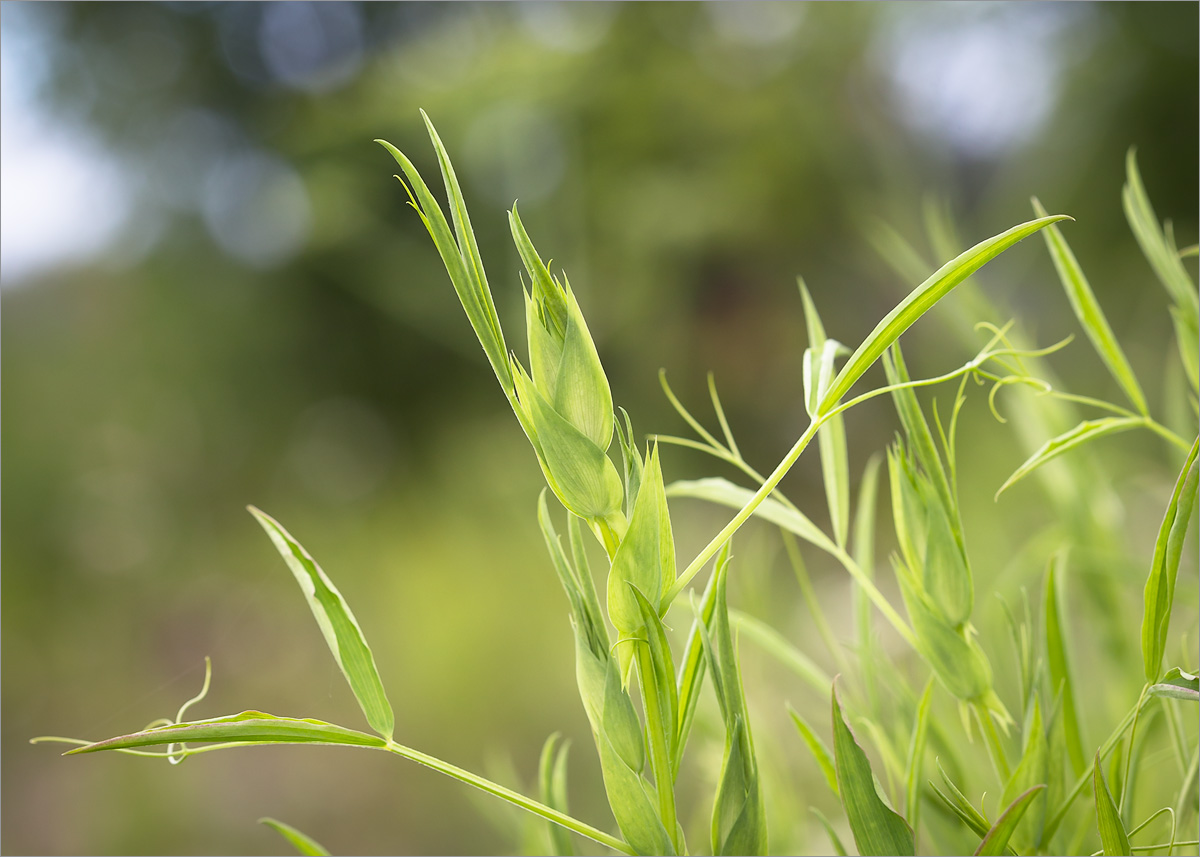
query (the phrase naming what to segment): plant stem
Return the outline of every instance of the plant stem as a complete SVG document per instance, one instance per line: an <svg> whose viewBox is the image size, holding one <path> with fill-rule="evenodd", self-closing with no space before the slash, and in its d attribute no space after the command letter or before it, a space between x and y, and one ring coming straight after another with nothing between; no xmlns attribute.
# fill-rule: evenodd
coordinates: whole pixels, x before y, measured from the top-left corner
<svg viewBox="0 0 1200 857"><path fill-rule="evenodd" d="M815 435L823 420L814 419L801 436L750 500L694 559L665 594L662 601L664 605L670 604L711 558L719 551L721 547L749 518L757 508L771 493L791 468Z"/></svg>
<svg viewBox="0 0 1200 857"><path fill-rule="evenodd" d="M1011 776L1011 769L1008 763L1004 749L992 718L990 710L983 703L975 703L973 707L983 735L990 760L1000 782L1001 788L1008 783Z"/></svg>
<svg viewBox="0 0 1200 857"><path fill-rule="evenodd" d="M390 741L383 749L466 783L607 847L621 854L634 855L634 850L625 842L577 819L475 774L421 752Z"/></svg>

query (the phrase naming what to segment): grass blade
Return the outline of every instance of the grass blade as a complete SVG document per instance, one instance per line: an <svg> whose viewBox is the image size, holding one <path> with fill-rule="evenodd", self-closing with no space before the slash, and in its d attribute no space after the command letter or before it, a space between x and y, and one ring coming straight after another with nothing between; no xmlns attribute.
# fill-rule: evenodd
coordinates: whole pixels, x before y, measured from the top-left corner
<svg viewBox="0 0 1200 857"><path fill-rule="evenodd" d="M740 635L749 639L781 663L786 666L807 682L811 687L823 694L828 691L832 680L820 667L776 630L764 622L739 611L731 610L730 615L737 626Z"/></svg>
<svg viewBox="0 0 1200 857"><path fill-rule="evenodd" d="M1105 417L1094 420L1084 421L1060 435L1047 441L1024 462L1006 481L997 491L995 497L998 498L1003 492L1042 465L1092 440L1145 425L1145 421L1140 417Z"/></svg>
<svg viewBox="0 0 1200 857"><path fill-rule="evenodd" d="M1146 681L1153 682L1157 681L1165 647L1173 604L1176 578L1184 542L1197 496L1198 470L1197 454L1200 443L1200 438L1193 444L1175 486L1156 540L1151 570L1144 589L1144 611L1141 635Z"/></svg>
<svg viewBox="0 0 1200 857"><path fill-rule="evenodd" d="M1047 663L1052 692L1061 692L1063 725L1066 747L1074 775L1079 776L1086 767L1079 716L1076 706L1072 673L1067 647L1067 635L1064 616L1060 608L1060 589L1064 587L1063 572L1066 566L1066 554L1058 553L1052 557L1047 571L1044 593L1044 620Z"/></svg>
<svg viewBox="0 0 1200 857"><path fill-rule="evenodd" d="M818 820L829 838L835 854L839 857L847 857L848 852L837 833L828 819L817 807L809 807L810 811Z"/></svg>
<svg viewBox="0 0 1200 857"><path fill-rule="evenodd" d="M817 763L830 789L835 796L840 796L837 780L836 766L833 756L819 736L814 731L804 718L789 705L788 710L798 731Z"/></svg>
<svg viewBox="0 0 1200 857"><path fill-rule="evenodd" d="M539 761L539 793L543 803L563 813L569 812L567 797L567 763L570 740L565 741L555 750L561 734L553 733L545 742ZM573 855L574 851L569 832L558 824L550 823L549 833L553 853L557 855Z"/></svg>
<svg viewBox="0 0 1200 857"><path fill-rule="evenodd" d="M1200 677L1183 671L1176 667L1168 671L1158 683L1150 686L1147 692L1149 696L1156 696L1200 702Z"/></svg>
<svg viewBox="0 0 1200 857"><path fill-rule="evenodd" d="M1131 846L1117 807L1110 792L1102 770L1100 753L1096 754L1093 769L1093 782L1099 831L1104 855L1132 855Z"/></svg>
<svg viewBox="0 0 1200 857"><path fill-rule="evenodd" d="M889 808L878 794L868 758L854 737L840 707L835 680L831 696L835 755L839 792L859 853L865 855L915 855L914 831L904 819Z"/></svg>
<svg viewBox="0 0 1200 857"><path fill-rule="evenodd" d="M973 854L977 855L1001 855L1005 853L1010 838L1035 797L1047 787L1043 784L1039 784L1030 788L1019 796L1008 806L985 836L979 847Z"/></svg>
<svg viewBox="0 0 1200 857"><path fill-rule="evenodd" d="M1136 409L1144 415L1148 415L1148 408L1142 389L1101 308L1076 258L1056 225L1050 225L1043 233L1048 249L1073 311L1098 354ZM1035 197L1032 202L1036 216L1043 217L1048 214Z"/></svg>
<svg viewBox="0 0 1200 857"><path fill-rule="evenodd" d="M919 784L922 777L923 762L928 729L934 679L932 677L928 680L917 709L916 720L910 743L907 762L907 773L905 797L906 816L913 830L915 839L918 830L920 802Z"/></svg>
<svg viewBox="0 0 1200 857"><path fill-rule="evenodd" d="M1126 158L1127 179L1122 196L1126 217L1138 243L1155 273L1178 307L1189 310L1194 316L1200 309L1196 289L1183 265L1179 255L1171 250L1143 185L1137 165L1135 148L1130 148Z"/></svg>
<svg viewBox="0 0 1200 857"><path fill-rule="evenodd" d="M1054 215L1021 224L976 245L940 268L883 318L851 356L820 403L818 411L823 414L832 409L842 397L904 331L955 287L988 262L1015 244L1046 226L1069 218L1064 215Z"/></svg>
<svg viewBox="0 0 1200 857"><path fill-rule="evenodd" d="M394 715L377 670L373 656L360 627L345 599L305 549L274 519L250 505L249 510L263 527L297 580L332 653L348 682L371 727L384 738L390 740L394 727Z"/></svg>
<svg viewBox="0 0 1200 857"><path fill-rule="evenodd" d="M303 857L330 857L330 852L312 838L295 828L273 818L265 817L258 819L259 823L266 825L272 828L291 844Z"/></svg>
<svg viewBox="0 0 1200 857"><path fill-rule="evenodd" d="M219 742L223 745L296 743L325 744L382 748L388 744L385 739L318 720L281 717L253 710L233 715L169 725L116 737L70 750L65 755L189 742ZM199 752L195 750L183 750L184 754Z"/></svg>
<svg viewBox="0 0 1200 857"><path fill-rule="evenodd" d="M682 756L688 737L703 681L706 666L702 638L702 630L711 620L716 601L716 584L721 568L729 561L730 547L728 542L716 559L714 571L706 587L690 631L687 645L684 652L678 677L679 720L677 729L678 734L675 744L674 770L677 777Z"/></svg>
<svg viewBox="0 0 1200 857"><path fill-rule="evenodd" d="M839 546L845 546L849 528L849 474L847 444L843 417L839 414L828 421L817 434L823 477L834 537ZM822 380L832 369L832 358L838 348L827 349L828 340L821 320L803 279L798 279L803 304L808 336L808 349L806 353L806 365L811 363L817 354L822 355L820 376ZM808 399L814 409L821 393L821 384L814 377L811 381Z"/></svg>

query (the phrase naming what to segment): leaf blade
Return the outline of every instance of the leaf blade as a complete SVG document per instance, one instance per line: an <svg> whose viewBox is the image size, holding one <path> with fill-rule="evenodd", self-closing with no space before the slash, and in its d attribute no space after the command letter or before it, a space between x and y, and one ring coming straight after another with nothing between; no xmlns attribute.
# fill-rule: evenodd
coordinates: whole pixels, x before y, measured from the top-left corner
<svg viewBox="0 0 1200 857"><path fill-rule="evenodd" d="M996 498L1030 473L1050 461L1090 441L1109 435L1129 430L1144 425L1145 421L1140 417L1105 417L1093 420L1085 420L1069 430L1047 441L1026 460L1005 482L996 492Z"/></svg>
<svg viewBox="0 0 1200 857"><path fill-rule="evenodd" d="M258 819L258 822L272 828L291 844L304 857L330 857L330 852L314 839L292 826L272 818L266 817Z"/></svg>
<svg viewBox="0 0 1200 857"><path fill-rule="evenodd" d="M1019 795L1003 812L989 831L974 854L979 855L1001 855L1006 853L1008 842L1020 821L1039 793L1047 787L1043 784L1038 784Z"/></svg>
<svg viewBox="0 0 1200 857"><path fill-rule="evenodd" d="M1070 218L1065 215L1055 215L1020 224L1000 234L981 242L941 267L886 315L853 353L836 377L819 405L819 413L827 413L901 334L943 297L986 263L1025 238L1053 223Z"/></svg>
<svg viewBox="0 0 1200 857"><path fill-rule="evenodd" d="M840 705L835 681L831 695L833 715L834 749L840 795L860 855L915 855L915 846L913 831L902 817L887 807L877 793L869 761L845 720Z"/></svg>
<svg viewBox="0 0 1200 857"><path fill-rule="evenodd" d="M1132 855L1132 850L1117 807L1110 792L1102 770L1100 754L1096 754L1093 769L1093 782L1099 832L1105 855Z"/></svg>
<svg viewBox="0 0 1200 857"><path fill-rule="evenodd" d="M390 741L394 730L394 714L383 687L372 652L354 615L345 599L307 551L274 519L251 505L249 510L267 533L296 579L335 659L348 682L371 728Z"/></svg>

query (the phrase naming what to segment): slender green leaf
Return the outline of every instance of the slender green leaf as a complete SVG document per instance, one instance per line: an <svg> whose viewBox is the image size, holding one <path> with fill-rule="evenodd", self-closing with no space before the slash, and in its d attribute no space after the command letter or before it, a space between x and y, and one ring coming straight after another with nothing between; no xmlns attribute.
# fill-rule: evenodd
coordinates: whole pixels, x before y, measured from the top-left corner
<svg viewBox="0 0 1200 857"><path fill-rule="evenodd" d="M382 748L387 746L387 741L382 738L317 720L281 717L250 709L238 714L159 727L97 742L68 751L67 755L176 743L215 742L231 745L293 743L326 744Z"/></svg>
<svg viewBox="0 0 1200 857"><path fill-rule="evenodd" d="M567 764L570 741L563 741L556 751L560 733L552 733L545 743L539 761L539 793L543 803L563 813L569 813L567 794ZM574 855L574 850L569 832L559 824L549 823L548 828L553 853L557 855Z"/></svg>
<svg viewBox="0 0 1200 857"><path fill-rule="evenodd" d="M844 548L849 530L849 477L847 444L843 417L839 414L828 421L817 434L824 483L835 541ZM808 334L808 348L805 353L806 376L808 380L806 398L811 416L823 393L822 382L827 386L832 374L834 356L839 352L839 344L827 338L822 322L803 279L798 279ZM814 371L812 364L817 354L821 355L819 371Z"/></svg>
<svg viewBox="0 0 1200 857"><path fill-rule="evenodd" d="M791 716L796 727L816 761L830 789L835 796L839 796L836 767L833 756L822 740L801 715L788 704L788 711Z"/></svg>
<svg viewBox="0 0 1200 857"><path fill-rule="evenodd" d="M646 719L646 733L651 750L651 764L664 813L664 823L670 831L675 817L673 796L674 768L675 743L677 739L678 703L675 672L671 653L662 623L655 608L631 582L630 587L641 615L646 639L637 643L637 659Z"/></svg>
<svg viewBox="0 0 1200 857"><path fill-rule="evenodd" d="M1178 478L1157 537L1151 568L1144 590L1144 613L1141 633L1145 675L1149 683L1157 680L1165 648L1174 598L1175 584L1184 542L1197 496L1199 439L1194 442Z"/></svg>
<svg viewBox="0 0 1200 857"><path fill-rule="evenodd" d="M1065 618L1061 609L1059 592L1065 585L1064 574L1066 566L1066 555L1058 552L1051 558L1047 571L1044 590L1044 620L1047 663L1051 687L1055 693L1061 693L1063 726L1067 752L1075 775L1080 775L1086 767L1079 716L1076 708L1073 678L1068 654Z"/></svg>
<svg viewBox="0 0 1200 857"><path fill-rule="evenodd" d="M1015 244L1046 226L1069 218L1064 215L1056 215L1021 224L976 245L940 268L882 319L874 330L854 352L832 383L819 406L818 413L827 413L901 334L950 291L989 261Z"/></svg>
<svg viewBox="0 0 1200 857"><path fill-rule="evenodd" d="M689 735L705 672L706 662L701 634L704 628L711 620L716 601L716 582L719 576L718 570L728 563L731 545L727 543L716 559L713 574L708 582L691 628L678 675L679 720L674 769L677 776L684 749Z"/></svg>
<svg viewBox="0 0 1200 857"><path fill-rule="evenodd" d="M1143 185L1136 161L1136 149L1131 147L1126 158L1127 181L1122 194L1125 213L1130 226L1149 263L1177 306L1188 309L1194 316L1200 308L1195 286L1192 282L1177 253L1172 252Z"/></svg>
<svg viewBox="0 0 1200 857"><path fill-rule="evenodd" d="M914 451L917 461L931 481L942 503L947 510L955 510L957 505L944 464L935 444L932 432L913 388L906 387L892 391L891 396L902 424L908 443ZM911 382L899 343L895 343L883 354L883 364L889 385L898 385ZM961 542L961 532L957 536Z"/></svg>
<svg viewBox="0 0 1200 857"><path fill-rule="evenodd" d="M457 228L461 222L470 241L470 246L462 247L452 233L440 206L414 166L405 155L385 140L377 140L393 157L400 166L412 187L410 199L426 227L442 259L461 304L502 387L511 400L513 389L512 373L507 348L466 215L466 209L449 161L439 140L429 125L448 187L452 188L451 204Z"/></svg>
<svg viewBox="0 0 1200 857"><path fill-rule="evenodd" d="M1021 758L1001 793L1001 805L1009 804L1038 784L1045 785L1049 778L1048 763L1049 749L1039 696L1035 693L1031 701L1031 708L1023 730L1024 744ZM1041 848L1046 809L1046 792L1040 792L1034 801L1033 812L1026 815L1017 846L1018 850L1027 850L1025 843L1029 843L1035 848Z"/></svg>
<svg viewBox="0 0 1200 857"><path fill-rule="evenodd" d="M834 746L839 792L859 853L865 855L915 855L914 831L903 818L889 808L878 794L869 761L844 718L838 699L836 680L831 695L833 716Z"/></svg>
<svg viewBox="0 0 1200 857"><path fill-rule="evenodd" d="M847 851L840 838L830 822L822 812L815 807L809 807L810 811L818 820L821 824L830 840L835 854L839 857L847 857Z"/></svg>
<svg viewBox="0 0 1200 857"><path fill-rule="evenodd" d="M1097 752L1093 768L1093 782L1098 824L1104 855L1132 855L1131 846L1117 807L1109 790L1101 765L1101 756Z"/></svg>
<svg viewBox="0 0 1200 857"><path fill-rule="evenodd" d="M1200 702L1200 677L1186 672L1175 666L1167 672L1157 683L1149 687L1148 695L1179 699L1195 702Z"/></svg>
<svg viewBox="0 0 1200 857"><path fill-rule="evenodd" d="M638 637L643 626L642 614L630 584L645 597L656 613L660 610L662 594L674 580L676 572L673 536L659 459L658 448L656 443L647 458L637 500L630 520L629 527L614 556L608 580L607 598L609 618L622 638ZM620 643L617 648L622 676L626 676L633 654L632 643Z"/></svg>
<svg viewBox="0 0 1200 857"><path fill-rule="evenodd" d="M265 817L258 819L259 823L269 826L277 832L291 844L303 857L329 857L330 852L315 840L297 829L273 818Z"/></svg>
<svg viewBox="0 0 1200 857"><path fill-rule="evenodd" d="M741 635L752 641L770 655L797 674L811 687L821 693L827 692L831 682L830 677L804 653L773 628L760 620L734 609L730 614L731 618L736 624Z"/></svg>
<svg viewBox="0 0 1200 857"><path fill-rule="evenodd" d="M1137 410L1144 415L1148 413L1148 407L1140 385L1103 312L1076 258L1056 225L1051 225L1042 233L1073 311L1101 359ZM1032 202L1035 214L1044 218L1048 213L1035 197Z"/></svg>
<svg viewBox="0 0 1200 857"><path fill-rule="evenodd" d="M991 826L987 818L979 810L974 807L945 771L938 760L936 765L943 784L946 788L946 792L942 792L932 781L930 785L947 806L971 829L981 837L985 837Z"/></svg>
<svg viewBox="0 0 1200 857"><path fill-rule="evenodd" d="M1037 468L1061 455L1097 438L1125 431L1145 425L1145 420L1140 417L1104 417L1098 419L1084 421L1060 435L1047 441L1024 462L1006 481L996 492L996 497Z"/></svg>
<svg viewBox="0 0 1200 857"><path fill-rule="evenodd" d="M304 595L334 657L346 678L371 727L386 739L393 737L394 716L370 649L350 607L332 582L303 547L274 519L250 505L249 510L263 527L292 572Z"/></svg>
<svg viewBox="0 0 1200 857"><path fill-rule="evenodd" d="M1035 798L1047 787L1043 783L1030 788L1017 797L1002 813L995 824L986 835L974 855L1001 855L1005 853L1010 839L1017 826Z"/></svg>
<svg viewBox="0 0 1200 857"><path fill-rule="evenodd" d="M666 497L686 497L704 500L731 508L741 509L751 500L755 492L734 484L723 478L715 477L689 481L676 481L666 488ZM754 510L754 514L791 532L823 550L836 556L838 551L837 546L802 513L784 506L777 501L767 498Z"/></svg>
<svg viewBox="0 0 1200 857"><path fill-rule="evenodd" d="M917 707L916 719L910 742L906 768L905 815L914 832L914 838L919 828L920 793L919 786L922 776L934 681L932 676L928 681Z"/></svg>

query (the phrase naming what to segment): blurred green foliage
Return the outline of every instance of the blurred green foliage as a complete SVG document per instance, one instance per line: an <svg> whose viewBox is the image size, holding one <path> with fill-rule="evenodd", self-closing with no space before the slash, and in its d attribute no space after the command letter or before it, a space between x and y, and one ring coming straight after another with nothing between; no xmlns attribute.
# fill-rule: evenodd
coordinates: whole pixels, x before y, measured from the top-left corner
<svg viewBox="0 0 1200 857"><path fill-rule="evenodd" d="M702 402L710 368L747 459L769 470L803 424L799 360L806 340L794 276L803 273L831 336L856 343L908 288L872 251L864 230L880 217L924 251L923 205L945 199L967 244L1031 216L1029 196L1077 218L1067 234L1153 403L1162 401L1163 367L1174 355L1165 303L1123 220L1119 200L1125 150L1133 143L1159 216L1172 218L1180 247L1197 241L1197 8L1195 4L456 4L5 4L1 15L46 39L42 102L65 122L83 123L122 159L138 206L116 255L10 287L3 295L3 754L4 853L274 853L279 843L253 820L268 814L297 824L336 853L478 853L525 835L509 810L481 812L460 786L388 759L319 749L258 749L191 759L183 769L120 757L65 760L24 742L34 734L113 735L172 712L200 686L204 654L214 657L214 688L198 717L253 707L356 725L357 710L286 572L243 507L251 501L277 517L314 553L355 608L394 700L398 739L460 764L531 784L546 734L587 735L575 693L567 613L533 517L541 474L494 384L433 250L373 137L387 137L434 176L417 107L428 110L456 160L502 319L519 330L521 292L504 211L517 198L534 243L568 271L613 386L639 432L679 431L654 374L663 365L684 402ZM1045 557L1010 549L1047 510L1033 489L993 506L990 494L1023 457L1008 428L994 424L976 399L963 419L986 440L963 461L963 513L979 578L1012 593L1041 574ZM1124 508L1118 576L1140 578L1173 475L1163 448L1140 436L1103 447ZM1046 343L1076 329L1043 247L1030 241L979 276L989 295ZM745 681L768 777L814 794L822 787L776 698L807 706L805 687L750 657ZM813 636L775 541L744 536L730 602L773 622L803 645ZM904 340L913 374L944 372L969 354L930 318ZM848 417L852 479L897 428L883 405ZM1054 361L1073 391L1116 396L1115 386L1081 341ZM581 752L572 757L571 803L581 817L607 825L596 765ZM769 806L777 849L822 841L818 826L793 808ZM681 503L676 530L682 554L699 547L723 516ZM788 493L819 520L823 505L815 454L789 476ZM955 39L1001 56L1002 79L944 55ZM711 462L672 448L662 463L669 479L709 474ZM814 560L819 591L848 614L847 582ZM972 102L986 121L959 126L945 106ZM1181 599L1195 600L1195 581L1181 578ZM1099 706L1128 691L1097 689ZM706 792L720 759L693 786Z"/></svg>

